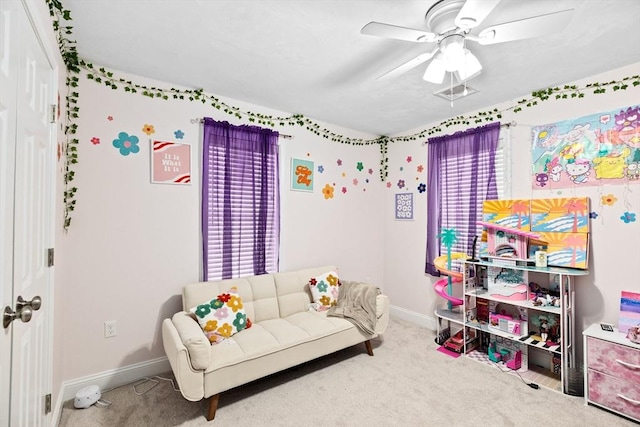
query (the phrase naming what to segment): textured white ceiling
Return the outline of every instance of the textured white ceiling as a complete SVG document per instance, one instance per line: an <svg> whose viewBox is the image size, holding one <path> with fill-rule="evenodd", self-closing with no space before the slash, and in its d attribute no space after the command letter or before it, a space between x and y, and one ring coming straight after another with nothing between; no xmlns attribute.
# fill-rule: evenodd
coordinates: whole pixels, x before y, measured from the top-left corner
<svg viewBox="0 0 640 427"><path fill-rule="evenodd" d="M454 102L452 109L447 101L432 95L447 84L435 85L421 80L426 63L390 81L375 81L377 77L420 53L432 50L434 45L384 39L360 34L360 29L371 20L424 30L424 13L437 1L357 0L62 0L63 6L71 12L74 37L80 57L94 64L220 95L377 135L394 135L454 116L530 94L534 90L563 84L640 61L640 0L503 0L473 34L490 25L571 8L576 10L570 22L562 32L537 38L485 46L467 42L485 68L480 75L468 83L480 92Z"/></svg>

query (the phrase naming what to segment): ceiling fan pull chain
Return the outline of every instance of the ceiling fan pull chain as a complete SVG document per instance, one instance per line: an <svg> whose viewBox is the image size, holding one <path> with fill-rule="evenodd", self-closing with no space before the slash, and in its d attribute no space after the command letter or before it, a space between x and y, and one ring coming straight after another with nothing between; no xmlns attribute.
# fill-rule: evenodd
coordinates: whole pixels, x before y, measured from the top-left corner
<svg viewBox="0 0 640 427"><path fill-rule="evenodd" d="M450 72L450 98L451 108L453 108L453 72Z"/></svg>

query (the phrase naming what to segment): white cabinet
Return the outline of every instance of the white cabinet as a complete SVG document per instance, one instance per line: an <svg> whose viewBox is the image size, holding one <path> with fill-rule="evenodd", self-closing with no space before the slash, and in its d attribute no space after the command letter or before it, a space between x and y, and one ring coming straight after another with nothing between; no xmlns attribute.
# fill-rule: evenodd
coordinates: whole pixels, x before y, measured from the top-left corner
<svg viewBox="0 0 640 427"><path fill-rule="evenodd" d="M438 335L449 327L447 335L463 337L457 348L456 343L450 341L444 346L484 363L496 364L503 370L517 371L525 381L565 393L570 393L569 372L575 367L574 282L576 276L588 275L588 271L567 268L501 265L485 261L462 261L463 279L461 283L452 282L448 293L462 300L460 305L452 305L443 299L435 312L438 319ZM582 387L582 376L577 382ZM577 379L572 378L572 387Z"/></svg>
<svg viewBox="0 0 640 427"><path fill-rule="evenodd" d="M640 345L633 343L615 328L610 332L602 330L599 324L594 324L584 331L584 357L586 366L585 385L585 404L591 403L626 416L640 423Z"/></svg>

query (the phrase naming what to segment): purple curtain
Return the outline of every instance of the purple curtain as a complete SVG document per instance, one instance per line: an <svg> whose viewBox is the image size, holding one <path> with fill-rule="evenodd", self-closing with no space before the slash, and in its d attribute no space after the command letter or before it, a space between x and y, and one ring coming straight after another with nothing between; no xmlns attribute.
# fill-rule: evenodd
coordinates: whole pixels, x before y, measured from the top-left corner
<svg viewBox="0 0 640 427"><path fill-rule="evenodd" d="M465 252L470 255L473 250L473 239L478 229L476 222L481 220L481 205L484 200L498 199L495 165L495 155L499 140L500 122L448 135L428 139L428 166L427 189L428 196L427 215L427 236L425 273L440 276L433 263L434 259L441 255L441 242L438 236L443 228L455 226L459 242Z"/></svg>
<svg viewBox="0 0 640 427"><path fill-rule="evenodd" d="M279 238L279 183L278 132L249 125L235 126L225 122L218 122L205 117L203 129L202 229L203 243L203 280L224 279L278 271Z"/></svg>

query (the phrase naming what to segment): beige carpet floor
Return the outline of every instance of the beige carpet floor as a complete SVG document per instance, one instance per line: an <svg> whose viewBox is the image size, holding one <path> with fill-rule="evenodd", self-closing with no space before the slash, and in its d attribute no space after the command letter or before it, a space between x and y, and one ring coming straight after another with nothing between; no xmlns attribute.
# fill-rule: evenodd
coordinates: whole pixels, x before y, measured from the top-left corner
<svg viewBox="0 0 640 427"><path fill-rule="evenodd" d="M75 409L72 401L65 402L59 423L59 427L182 426L367 426L546 426L599 426L608 427L637 425L631 421L593 406L585 406L583 398L569 396L543 388L535 390L524 384L519 377L465 357L453 358L437 351L433 331L393 318L385 335L373 341L375 357L367 356L364 345L359 345L221 394L216 419L210 423L205 418L207 401L189 402L173 389L171 382L162 380L154 387L152 381L103 392L102 399L111 402L109 406L95 406L85 409ZM173 378L170 372L162 377Z"/></svg>

